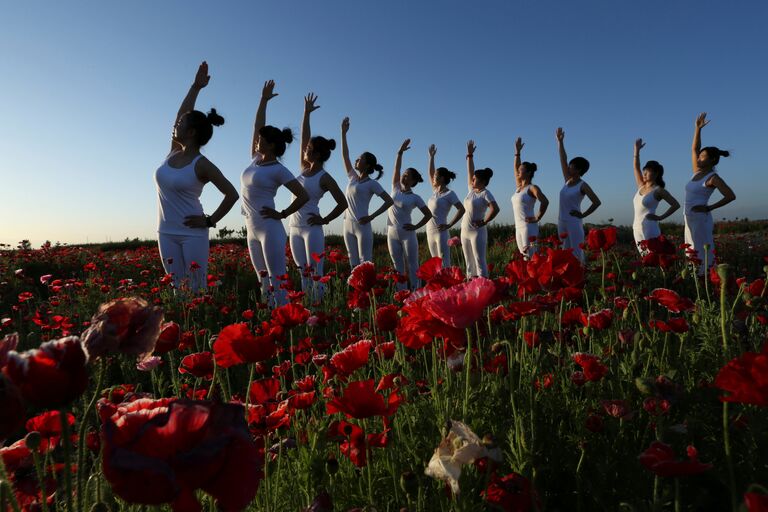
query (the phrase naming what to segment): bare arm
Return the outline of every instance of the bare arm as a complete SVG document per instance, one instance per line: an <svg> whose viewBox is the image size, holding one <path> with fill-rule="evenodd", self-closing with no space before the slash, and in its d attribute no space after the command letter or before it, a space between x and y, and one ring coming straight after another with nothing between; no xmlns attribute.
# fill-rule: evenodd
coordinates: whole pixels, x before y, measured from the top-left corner
<svg viewBox="0 0 768 512"><path fill-rule="evenodd" d="M269 80L264 84L260 101L257 111L254 126L251 149L251 156L255 158L256 152L256 147L260 129L266 125L266 110L268 101L277 96L278 94L274 92L275 81Z"/></svg>
<svg viewBox="0 0 768 512"><path fill-rule="evenodd" d="M357 176L349 156L349 152L347 140L347 134L349 127L349 118L345 117L342 122L341 129L341 143L342 155L344 164L347 174L350 179Z"/></svg>
<svg viewBox="0 0 768 512"><path fill-rule="evenodd" d="M588 184L583 181L581 187L581 192L587 196L590 199L591 203L590 207L582 213L574 210L571 214L579 218L585 218L591 214L601 205L601 201Z"/></svg>
<svg viewBox="0 0 768 512"><path fill-rule="evenodd" d="M224 196L219 206L209 217L212 224L214 225L220 221L232 208L239 198L239 194L233 185L221 172L215 165L206 158L200 158L195 165L195 173L198 179L203 183L212 182ZM189 227L208 227L207 220L205 215L199 216L186 216L184 224Z"/></svg>
<svg viewBox="0 0 768 512"><path fill-rule="evenodd" d="M489 206L489 215L482 221L484 226L485 225L489 224L498 214L500 210L498 205L496 201L492 201Z"/></svg>
<svg viewBox="0 0 768 512"><path fill-rule="evenodd" d="M194 81L187 94L183 100L177 113L174 125L174 133L182 115L195 109L195 106L197 97L201 89L207 86L210 79L207 62L203 61L200 65L196 74ZM176 141L172 134L170 153L178 151L182 149L180 143Z"/></svg>
<svg viewBox="0 0 768 512"><path fill-rule="evenodd" d="M469 140L467 143L467 168L468 190L472 192L473 186L472 184L474 175L475 167L473 157L476 146L473 140Z"/></svg>
<svg viewBox="0 0 768 512"><path fill-rule="evenodd" d="M362 219L358 219L361 224L366 224L370 222L393 206L394 202L391 196L387 192L382 192L379 196L383 199L383 204L375 211Z"/></svg>
<svg viewBox="0 0 768 512"><path fill-rule="evenodd" d="M656 191L656 198L659 200L664 200L670 205L666 212L662 215L647 214L646 218L650 220L661 221L667 218L680 208L679 202L664 188L661 188Z"/></svg>
<svg viewBox="0 0 768 512"><path fill-rule="evenodd" d="M452 220L448 224L444 226L440 226L441 231L447 230L453 227L457 223L459 222L465 213L465 208L461 202L454 203L457 211L455 215Z"/></svg>
<svg viewBox="0 0 768 512"><path fill-rule="evenodd" d="M436 152L436 147L434 144L429 146L428 150L429 158L428 170L429 170L430 183L433 189L437 187L434 185L435 166L434 159Z"/></svg>
<svg viewBox="0 0 768 512"><path fill-rule="evenodd" d="M538 200L540 204L538 213L532 222L539 222L543 217L547 210L549 205L549 201L545 194L541 190L538 186L534 185L529 189L529 193Z"/></svg>
<svg viewBox="0 0 768 512"><path fill-rule="evenodd" d="M310 115L313 111L318 109L320 105L314 105L318 97L313 93L309 93L305 98L305 104L304 108L301 132L300 157L300 165L302 170L310 166L309 162L305 161L305 151L311 137Z"/></svg>
<svg viewBox="0 0 768 512"><path fill-rule="evenodd" d="M323 217L316 215L312 215L309 220L310 225L324 225L328 224L342 214L348 207L348 203L346 197L339 187L335 179L327 173L321 178L320 184L322 189L331 193L336 202L336 206L327 216Z"/></svg>
<svg viewBox="0 0 768 512"><path fill-rule="evenodd" d="M402 154L410 148L410 139L405 139L397 153L394 170L392 184L394 189L400 190L401 187L400 182L400 174L402 162Z"/></svg>
<svg viewBox="0 0 768 512"><path fill-rule="evenodd" d="M563 176L566 181L569 179L568 166L568 161L566 152L564 146L564 132L562 128L557 128L556 133L556 138L558 143L558 147L559 155Z"/></svg>
<svg viewBox="0 0 768 512"><path fill-rule="evenodd" d="M692 167L694 174L698 169L698 157L701 147L701 129L710 122L706 118L707 113L700 113L695 122L695 128L692 147Z"/></svg>
<svg viewBox="0 0 768 512"><path fill-rule="evenodd" d="M711 186L717 189L722 194L723 198L715 203L707 206L707 210L710 211L721 207L735 200L736 196L732 189L730 188L720 176L716 175L708 179L708 183L707 186Z"/></svg>
<svg viewBox="0 0 768 512"><path fill-rule="evenodd" d="M520 169L521 161L521 152L524 144L519 136L515 142L514 167L514 172L516 184L517 189L521 187L522 181L521 173Z"/></svg>
<svg viewBox="0 0 768 512"><path fill-rule="evenodd" d="M644 183L643 180L641 167L640 160L640 150L646 145L641 138L640 138L635 141L634 148L633 164L634 174L636 182L638 189L642 187Z"/></svg>
<svg viewBox="0 0 768 512"><path fill-rule="evenodd" d="M427 206L423 206L418 209L423 213L423 217L421 221L415 225L411 224L406 224L402 227L409 231L414 231L419 229L428 223L431 218L433 217L432 213Z"/></svg>

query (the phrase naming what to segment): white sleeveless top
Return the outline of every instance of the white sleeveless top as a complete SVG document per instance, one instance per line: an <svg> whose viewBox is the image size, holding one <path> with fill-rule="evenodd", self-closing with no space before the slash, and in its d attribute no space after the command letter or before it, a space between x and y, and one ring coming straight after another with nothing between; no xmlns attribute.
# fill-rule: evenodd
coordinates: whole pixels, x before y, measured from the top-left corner
<svg viewBox="0 0 768 512"><path fill-rule="evenodd" d="M647 221L646 216L650 214L655 214L660 201L655 197L658 187L655 187L644 195L641 195L639 189L636 193L633 199L634 213L634 217L633 226L641 226L644 221Z"/></svg>
<svg viewBox="0 0 768 512"><path fill-rule="evenodd" d="M706 186L706 183L711 176L716 174L715 171L711 171L699 180L690 180L686 183L685 190L684 209L685 215L696 214L700 212L693 212L692 207L700 205L706 205L715 189Z"/></svg>
<svg viewBox="0 0 768 512"><path fill-rule="evenodd" d="M485 226L478 228L471 224L474 221L480 221L484 219L486 211L492 202L495 202L495 199L489 190L485 189L479 192L471 188L464 200L464 205L466 212L462 219L462 230L472 230L476 231L484 228Z"/></svg>
<svg viewBox="0 0 768 512"><path fill-rule="evenodd" d="M158 233L175 235L207 237L208 233L208 228L191 228L184 225L184 221L187 216L205 214L199 198L205 185L197 177L195 170L196 163L203 155L198 155L188 164L181 168L175 168L169 165L171 154L156 171L154 178L157 186L159 203L158 214Z"/></svg>
<svg viewBox="0 0 768 512"><path fill-rule="evenodd" d="M515 225L518 226L525 226L527 223L526 218L530 217L534 217L534 206L537 199L529 193L531 186L530 184L525 186L521 190L516 190L511 199L514 213Z"/></svg>
<svg viewBox="0 0 768 512"><path fill-rule="evenodd" d="M392 186L392 192L393 206L388 209L387 227L394 227L399 229L403 228L405 224L411 223L411 212L416 207L421 208L426 207L423 199L412 191L404 192L398 186Z"/></svg>
<svg viewBox="0 0 768 512"><path fill-rule="evenodd" d="M280 163L276 162L261 166L262 156L257 153L251 165L246 168L241 175L241 185L242 213L248 222L258 226L264 220L260 213L261 207L275 208L274 198L279 187L295 179L292 173Z"/></svg>
<svg viewBox="0 0 768 512"><path fill-rule="evenodd" d="M432 230L438 230L440 225L447 224L448 213L453 205L459 202L457 195L451 190L447 190L441 193L436 188L426 203L433 215L427 225L427 229Z"/></svg>
<svg viewBox="0 0 768 512"><path fill-rule="evenodd" d="M309 219L311 214L319 215L319 201L326 192L321 188L320 181L326 172L323 168L310 177L303 173L295 179L306 189L309 196L309 201L296 212L289 217L289 227L305 227L310 226Z"/></svg>
<svg viewBox="0 0 768 512"><path fill-rule="evenodd" d="M581 203L584 196L581 192L581 187L584 182L583 180L579 180L576 184L570 186L566 183L561 190L559 196L559 220L567 221L577 219L569 213L573 210L581 211Z"/></svg>
<svg viewBox="0 0 768 512"><path fill-rule="evenodd" d="M372 178L361 181L357 175L350 178L345 193L348 204L348 208L345 212L345 218L349 218L357 222L361 218L369 214L368 210L370 201L373 196L383 194L384 190L380 183Z"/></svg>

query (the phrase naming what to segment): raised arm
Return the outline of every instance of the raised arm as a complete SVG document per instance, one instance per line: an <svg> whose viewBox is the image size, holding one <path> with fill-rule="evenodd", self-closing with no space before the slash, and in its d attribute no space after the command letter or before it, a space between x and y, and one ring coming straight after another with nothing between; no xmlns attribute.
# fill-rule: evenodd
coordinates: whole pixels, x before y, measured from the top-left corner
<svg viewBox="0 0 768 512"><path fill-rule="evenodd" d="M634 148L633 166L635 179L638 189L642 187L644 183L643 180L641 167L640 160L640 150L646 145L641 138L640 138L635 141Z"/></svg>
<svg viewBox="0 0 768 512"><path fill-rule="evenodd" d="M210 79L207 62L203 61L199 66L194 80L187 94L180 105L174 124L173 133L175 133L175 129L179 122L182 115L195 109L196 100L200 90L208 85ZM182 149L180 143L172 136L170 153L178 151Z"/></svg>
<svg viewBox="0 0 768 512"><path fill-rule="evenodd" d="M303 169L308 168L310 164L304 160L305 156L305 151L311 137L310 114L321 106L315 104L317 97L313 92L304 97L305 101L301 132L300 157L300 168Z"/></svg>
<svg viewBox="0 0 768 512"><path fill-rule="evenodd" d="M393 176L393 180L392 184L395 189L399 190L401 186L400 183L400 174L402 162L402 154L410 148L410 139L405 139L397 153L394 170Z"/></svg>
<svg viewBox="0 0 768 512"><path fill-rule="evenodd" d="M231 209L237 201L239 197L237 190L233 185L222 173L217 167L206 158L200 158L195 167L195 174L202 183L212 182L224 196L218 208L210 216L186 216L184 224L189 227L214 227Z"/></svg>
<svg viewBox="0 0 768 512"><path fill-rule="evenodd" d="M601 201L588 184L582 181L581 188L581 192L587 196L590 199L591 203L590 207L585 211L581 213L575 210L572 211L571 214L579 218L585 218L591 214L601 205Z"/></svg>
<svg viewBox="0 0 768 512"><path fill-rule="evenodd" d="M701 129L710 122L706 118L707 113L700 113L695 122L695 128L692 147L692 168L695 174L698 170L698 157L701 147Z"/></svg>
<svg viewBox="0 0 768 512"><path fill-rule="evenodd" d="M277 96L278 94L274 92L275 81L269 80L264 84L260 101L257 111L254 125L254 129L252 139L251 156L255 158L258 136L260 129L266 125L266 110L268 101Z"/></svg>
<svg viewBox="0 0 768 512"><path fill-rule="evenodd" d="M467 143L467 153L466 157L467 161L467 168L468 190L472 192L473 186L473 180L475 168L473 157L476 146L473 140L469 140Z"/></svg>
<svg viewBox="0 0 768 512"><path fill-rule="evenodd" d="M335 180L330 174L326 173L321 177L320 184L322 190L329 192L337 203L336 206L327 216L323 217L313 214L310 215L309 222L310 225L326 225L342 214L348 207L348 203L346 197Z"/></svg>
<svg viewBox="0 0 768 512"><path fill-rule="evenodd" d="M434 160L436 152L436 146L433 144L428 147L429 161L428 166L430 181L430 183L433 189L437 187L434 182L435 169L435 165Z"/></svg>
<svg viewBox="0 0 768 512"><path fill-rule="evenodd" d="M514 167L514 172L516 184L517 189L518 187L519 189L522 183L522 179L520 170L521 160L521 152L524 146L522 140L519 136L515 142Z"/></svg>
<svg viewBox="0 0 768 512"><path fill-rule="evenodd" d="M342 121L341 128L341 147L343 160L346 171L349 178L351 179L357 175L355 170L351 162L349 155L349 151L347 139L347 133L349 129L350 124L349 117L345 117Z"/></svg>
<svg viewBox="0 0 768 512"><path fill-rule="evenodd" d="M560 126L556 131L556 137L558 145L559 157L560 159L561 169L566 182L569 178L568 161L566 152L564 146L564 131Z"/></svg>

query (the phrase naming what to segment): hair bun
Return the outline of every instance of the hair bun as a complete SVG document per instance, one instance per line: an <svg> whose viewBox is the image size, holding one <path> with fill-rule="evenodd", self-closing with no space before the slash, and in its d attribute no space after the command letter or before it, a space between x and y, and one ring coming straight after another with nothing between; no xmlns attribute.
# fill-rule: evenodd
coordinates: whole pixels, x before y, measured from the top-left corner
<svg viewBox="0 0 768 512"><path fill-rule="evenodd" d="M337 145L335 140L333 139L329 139L328 142L329 147L331 150L335 150Z"/></svg>
<svg viewBox="0 0 768 512"><path fill-rule="evenodd" d="M382 172L383 170L383 166L380 164L376 164L374 167L375 170L379 172Z"/></svg>
<svg viewBox="0 0 768 512"><path fill-rule="evenodd" d="M286 144L289 144L293 142L294 136L292 130L289 128L284 128L281 132L283 140Z"/></svg>
<svg viewBox="0 0 768 512"><path fill-rule="evenodd" d="M730 156L730 152L725 150L719 150L719 156L724 157L728 157Z"/></svg>
<svg viewBox="0 0 768 512"><path fill-rule="evenodd" d="M225 121L223 117L218 114L215 108L211 108L211 109L206 116L207 120L214 126L219 126L223 125Z"/></svg>

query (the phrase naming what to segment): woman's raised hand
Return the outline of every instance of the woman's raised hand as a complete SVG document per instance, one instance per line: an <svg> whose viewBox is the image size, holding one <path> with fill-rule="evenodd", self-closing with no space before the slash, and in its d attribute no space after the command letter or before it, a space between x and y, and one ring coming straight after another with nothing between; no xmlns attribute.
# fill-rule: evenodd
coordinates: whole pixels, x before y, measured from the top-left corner
<svg viewBox="0 0 768 512"><path fill-rule="evenodd" d="M645 144L642 139L643 138L637 138L634 145L634 150L636 154L639 154L640 150L645 146Z"/></svg>
<svg viewBox="0 0 768 512"><path fill-rule="evenodd" d="M520 154L525 144L522 141L521 137L518 137L515 142L515 153Z"/></svg>
<svg viewBox="0 0 768 512"><path fill-rule="evenodd" d="M707 113L705 112L698 115L695 122L695 126L697 129L701 129L709 123L709 120L706 119Z"/></svg>
<svg viewBox="0 0 768 512"><path fill-rule="evenodd" d="M318 97L313 93L309 93L309 94L305 96L305 112L310 113L321 107L315 104Z"/></svg>
<svg viewBox="0 0 768 512"><path fill-rule="evenodd" d="M406 151L410 149L410 145L411 141L410 139L405 139L401 145L400 149L398 151L399 155Z"/></svg>
<svg viewBox="0 0 768 512"><path fill-rule="evenodd" d="M563 142L565 133L564 134L564 130L560 127L558 127L556 131L556 137L559 142Z"/></svg>
<svg viewBox="0 0 768 512"><path fill-rule="evenodd" d="M432 145L430 145L428 149L428 153L430 157L434 157L436 153L436 147L433 143Z"/></svg>
<svg viewBox="0 0 768 512"><path fill-rule="evenodd" d="M207 86L210 80L210 77L208 73L208 65L206 61L203 61L200 65L198 69L193 83L193 88L201 89Z"/></svg>
<svg viewBox="0 0 768 512"><path fill-rule="evenodd" d="M275 84L274 80L269 80L264 83L262 93L262 99L266 101L270 100L278 95L278 93L274 93Z"/></svg>
<svg viewBox="0 0 768 512"><path fill-rule="evenodd" d="M342 121L341 126L342 133L345 134L348 132L350 126L350 122L349 117L345 117Z"/></svg>
<svg viewBox="0 0 768 512"><path fill-rule="evenodd" d="M476 150L476 146L473 140L469 140L467 143L467 154L469 155L473 155L474 151Z"/></svg>

